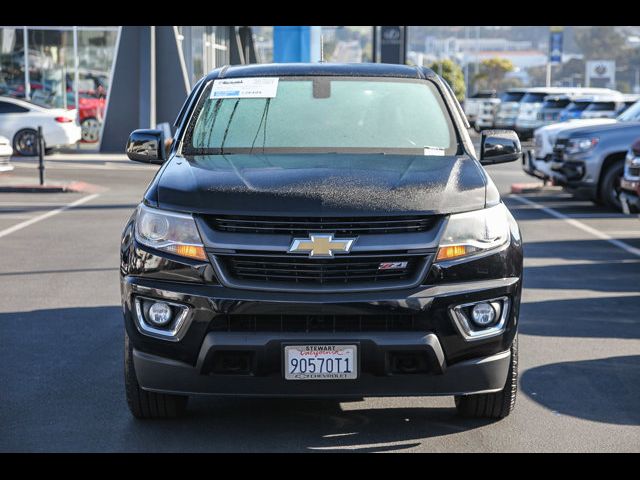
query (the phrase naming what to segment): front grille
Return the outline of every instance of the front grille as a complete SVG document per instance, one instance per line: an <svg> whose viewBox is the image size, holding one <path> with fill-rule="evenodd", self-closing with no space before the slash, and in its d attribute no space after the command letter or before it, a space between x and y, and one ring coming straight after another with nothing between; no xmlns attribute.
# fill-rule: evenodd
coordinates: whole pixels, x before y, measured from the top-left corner
<svg viewBox="0 0 640 480"><path fill-rule="evenodd" d="M640 167L629 167L628 170L628 175L634 177L639 177L640 175Z"/></svg>
<svg viewBox="0 0 640 480"><path fill-rule="evenodd" d="M401 281L414 278L425 260L425 255L412 255L403 253L380 255L360 255L338 256L327 259L315 259L299 255L236 253L232 255L216 255L229 276L243 281L280 282L285 282L297 284L318 285L330 284L337 285L366 282L372 284L383 282ZM406 261L406 265L400 268L386 269L380 269L382 263L402 263Z"/></svg>
<svg viewBox="0 0 640 480"><path fill-rule="evenodd" d="M565 150L568 143L568 139L557 139L554 144L553 151L553 161L563 161L564 157Z"/></svg>
<svg viewBox="0 0 640 480"><path fill-rule="evenodd" d="M268 234L281 234L302 235L312 233L330 232L339 235L371 234L410 233L426 231L432 228L438 217L409 216L389 217L274 217L252 216L209 216L204 218L213 230L228 232Z"/></svg>
<svg viewBox="0 0 640 480"><path fill-rule="evenodd" d="M261 315L223 314L214 317L209 328L213 331L238 332L350 332L375 331L424 331L429 329L424 315L398 314L355 315Z"/></svg>

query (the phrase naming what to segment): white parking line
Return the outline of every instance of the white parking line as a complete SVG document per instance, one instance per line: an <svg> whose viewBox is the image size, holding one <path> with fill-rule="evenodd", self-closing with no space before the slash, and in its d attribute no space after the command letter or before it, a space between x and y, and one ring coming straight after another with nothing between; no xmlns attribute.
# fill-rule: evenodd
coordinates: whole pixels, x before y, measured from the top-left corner
<svg viewBox="0 0 640 480"><path fill-rule="evenodd" d="M100 195L96 193L81 198L64 206L35 217L15 225L4 230L0 231L0 238L1 238L42 220L52 217L66 210L70 209L94 199Z"/></svg>
<svg viewBox="0 0 640 480"><path fill-rule="evenodd" d="M584 231L625 251L633 255L640 257L640 249L634 247L626 243L614 238L607 234L591 227L554 209L541 205L526 198L511 194L509 197L515 200L528 205L536 209L541 210L554 217L562 220L575 227Z"/></svg>

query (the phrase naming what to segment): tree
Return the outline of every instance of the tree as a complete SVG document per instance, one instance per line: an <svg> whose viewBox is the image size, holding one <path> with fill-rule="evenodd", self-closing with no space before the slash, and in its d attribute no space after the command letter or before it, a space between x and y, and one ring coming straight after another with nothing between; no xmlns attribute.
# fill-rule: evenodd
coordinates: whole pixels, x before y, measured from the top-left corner
<svg viewBox="0 0 640 480"><path fill-rule="evenodd" d="M449 84L458 100L463 101L465 97L465 93L466 89L464 75L461 67L450 59L443 59L445 60L436 61L430 64L429 66L434 72L438 74Z"/></svg>
<svg viewBox="0 0 640 480"><path fill-rule="evenodd" d="M503 58L495 57L493 58L483 60L480 64L479 73L475 75L473 81L475 87L478 83L486 85L487 88L499 90L506 74L514 70L514 66L510 60Z"/></svg>
<svg viewBox="0 0 640 480"><path fill-rule="evenodd" d="M576 43L581 50L586 60L614 59L621 56L625 53L625 39L614 26L583 26L574 28L574 39Z"/></svg>

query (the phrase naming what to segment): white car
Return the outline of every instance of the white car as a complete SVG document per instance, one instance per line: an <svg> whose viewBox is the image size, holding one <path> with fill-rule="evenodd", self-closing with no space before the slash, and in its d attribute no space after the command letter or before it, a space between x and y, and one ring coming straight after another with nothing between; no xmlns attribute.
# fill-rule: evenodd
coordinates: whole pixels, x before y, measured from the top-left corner
<svg viewBox="0 0 640 480"><path fill-rule="evenodd" d="M515 124L515 129L521 138L525 140L529 139L532 135L534 130L544 124L539 115L542 109L545 97L552 95L566 95L572 98L587 95L604 95L622 99L622 93L609 89L601 88L561 87L537 87L528 89L527 92L520 102L520 107ZM584 111L582 118L584 118Z"/></svg>
<svg viewBox="0 0 640 480"><path fill-rule="evenodd" d="M606 98L599 98L591 103L582 113L581 118L614 118L624 111L640 99L640 96L631 94L624 94L619 97L614 99Z"/></svg>
<svg viewBox="0 0 640 480"><path fill-rule="evenodd" d="M476 123L479 117L483 112L486 104L490 104L499 103L495 90L480 90L473 95L468 97L464 101L464 111L470 125L479 131Z"/></svg>
<svg viewBox="0 0 640 480"><path fill-rule="evenodd" d="M13 166L9 162L12 155L13 151L10 140L5 137L0 136L0 172L4 172L12 170Z"/></svg>
<svg viewBox="0 0 640 480"><path fill-rule="evenodd" d="M530 175L540 178L545 179L551 178L551 160L555 141L558 135L563 129L602 124L615 123L615 119L599 118L591 119L574 119L556 123L537 128L534 132L534 148L530 165L523 164L524 171Z"/></svg>
<svg viewBox="0 0 640 480"><path fill-rule="evenodd" d="M37 105L33 103L19 99L8 97L0 97L0 135L6 137L11 140L14 152L20 155L30 156L37 155L37 130L38 126L42 127L46 150L56 147L73 145L81 139L81 129L76 120L76 110L68 110Z"/></svg>

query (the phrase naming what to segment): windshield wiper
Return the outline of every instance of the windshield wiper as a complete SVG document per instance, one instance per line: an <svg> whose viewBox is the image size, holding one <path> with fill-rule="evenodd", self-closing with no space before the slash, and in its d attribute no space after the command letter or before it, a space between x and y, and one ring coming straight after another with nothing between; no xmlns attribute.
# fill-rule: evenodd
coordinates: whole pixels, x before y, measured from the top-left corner
<svg viewBox="0 0 640 480"><path fill-rule="evenodd" d="M220 148L220 154L224 154L224 145L233 119L240 100L241 99L237 99L234 105L224 132Z"/></svg>
<svg viewBox="0 0 640 480"><path fill-rule="evenodd" d="M266 137L267 119L269 111L270 102L271 98L267 98L265 103L265 107L263 109L262 115L252 143L251 148L249 153L252 154L254 146L261 128L264 121L263 140L263 145L262 147L264 155L264 151L266 142Z"/></svg>

